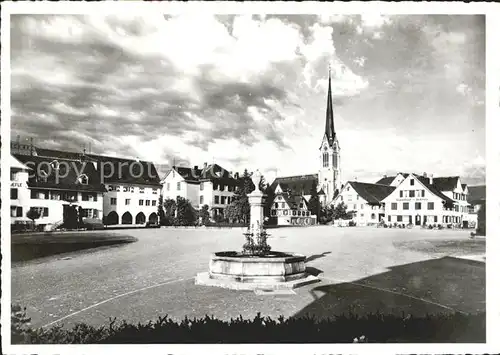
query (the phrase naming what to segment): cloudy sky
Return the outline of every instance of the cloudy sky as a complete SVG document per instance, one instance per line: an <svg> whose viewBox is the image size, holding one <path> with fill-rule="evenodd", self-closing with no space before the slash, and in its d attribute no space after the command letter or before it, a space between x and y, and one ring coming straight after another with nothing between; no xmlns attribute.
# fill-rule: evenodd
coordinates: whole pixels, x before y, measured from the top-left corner
<svg viewBox="0 0 500 355"><path fill-rule="evenodd" d="M299 15L213 16L209 15L165 16L159 15L150 17L92 16L13 16L11 36L12 102L12 139L34 137L36 144L44 147L79 151L90 144L93 153L141 158L165 165L180 161L196 165L214 161L231 171L260 168L271 180L274 168L280 175L316 173L320 165L319 146L324 132L328 65L332 68L335 126L340 143L343 180L353 179L373 181L383 174L398 171L428 172L437 175L462 175L469 184L483 183L485 167L485 22L482 16L332 16Z"/></svg>

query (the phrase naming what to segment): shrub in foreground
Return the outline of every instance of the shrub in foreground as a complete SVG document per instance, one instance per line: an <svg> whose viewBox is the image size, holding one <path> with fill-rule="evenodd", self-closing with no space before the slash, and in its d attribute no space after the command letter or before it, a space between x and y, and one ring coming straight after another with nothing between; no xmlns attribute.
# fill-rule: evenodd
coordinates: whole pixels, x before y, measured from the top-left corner
<svg viewBox="0 0 500 355"><path fill-rule="evenodd" d="M263 317L259 314L252 320L240 318L224 321L211 317L188 319L178 322L167 317L159 317L157 321L144 324L131 324L124 321L118 325L114 319L106 326L96 327L84 324L77 324L68 330L59 325L48 329L34 329L29 326L30 319L26 316L25 310L18 306L12 306L12 344L82 344L163 343L342 343L365 342L375 343L398 342L485 342L485 313L469 315L459 313L428 315L424 317L414 317L403 314L399 316L376 313L360 317L352 313L322 320L312 317L290 318L286 319L282 316L277 319Z"/></svg>

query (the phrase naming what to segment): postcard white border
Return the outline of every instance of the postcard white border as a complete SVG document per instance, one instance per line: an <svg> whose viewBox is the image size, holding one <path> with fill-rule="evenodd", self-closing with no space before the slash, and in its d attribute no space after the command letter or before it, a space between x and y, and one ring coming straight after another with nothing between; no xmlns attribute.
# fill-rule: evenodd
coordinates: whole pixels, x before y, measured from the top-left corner
<svg viewBox="0 0 500 355"><path fill-rule="evenodd" d="M138 350L145 353L174 354L200 353L207 354L256 354L295 353L299 354L364 353L370 354L377 353L495 353L500 351L500 342L497 334L500 323L499 263L497 254L500 249L499 229L500 223L500 184L500 148L499 127L500 60L498 35L500 31L500 5L493 3L478 3L434 2L421 3L407 2L352 2L348 3L292 2L191 2L187 3L177 2L170 3L125 1L98 2L2 2L1 38L2 42L1 70L2 74L1 97L1 133L4 143L1 149L1 165L4 172L9 170L10 158L10 81L10 14L47 14L108 13L133 12L138 15L152 13L210 12L221 14L253 14L270 13L293 14L315 14L327 12L342 14L380 13L391 14L486 14L486 89L486 108L487 220L488 239L487 246L487 344L299 344L189 345L117 345L109 346L87 345L10 345L10 212L9 203L4 202L1 207L2 219L1 231L2 253L2 346L4 353L17 354L29 353L46 354L83 354L108 353L112 351L135 354ZM9 189L4 188L1 192L2 201L10 201ZM9 173L1 176L2 186L9 186Z"/></svg>

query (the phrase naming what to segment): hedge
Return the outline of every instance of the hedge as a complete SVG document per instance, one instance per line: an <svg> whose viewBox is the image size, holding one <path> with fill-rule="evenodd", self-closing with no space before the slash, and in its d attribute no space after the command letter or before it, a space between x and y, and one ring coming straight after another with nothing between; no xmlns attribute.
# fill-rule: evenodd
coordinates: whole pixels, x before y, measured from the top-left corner
<svg viewBox="0 0 500 355"><path fill-rule="evenodd" d="M372 343L400 343L405 342L418 343L441 342L485 342L485 313L470 315L457 313L453 314L437 314L418 317L402 314L400 316L377 313L369 314L361 317L352 313L322 320L313 317L289 318L280 317L275 319L257 314L253 320L239 318L224 321L211 317L188 319L178 322L171 319L167 316L158 318L155 322L132 324L124 321L118 325L114 319L106 326L95 327L81 323L67 329L57 326L43 330L30 328L29 321L24 309L14 305L12 309L12 344L110 344L139 343L147 344L184 343L337 343L367 342Z"/></svg>

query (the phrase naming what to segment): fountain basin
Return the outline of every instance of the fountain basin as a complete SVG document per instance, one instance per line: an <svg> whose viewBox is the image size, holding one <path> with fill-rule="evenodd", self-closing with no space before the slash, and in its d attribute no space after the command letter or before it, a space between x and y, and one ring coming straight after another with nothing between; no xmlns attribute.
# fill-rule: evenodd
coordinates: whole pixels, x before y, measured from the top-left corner
<svg viewBox="0 0 500 355"><path fill-rule="evenodd" d="M224 252L218 252L211 255L209 265L209 273L199 273L196 278L196 284L222 287L233 289L246 289L250 290L261 289L269 290L284 289L292 289L313 282L319 281L317 278L306 273L305 262L305 256L300 254L279 252L272 251L263 256L255 255L248 255L233 251L226 251Z"/></svg>

